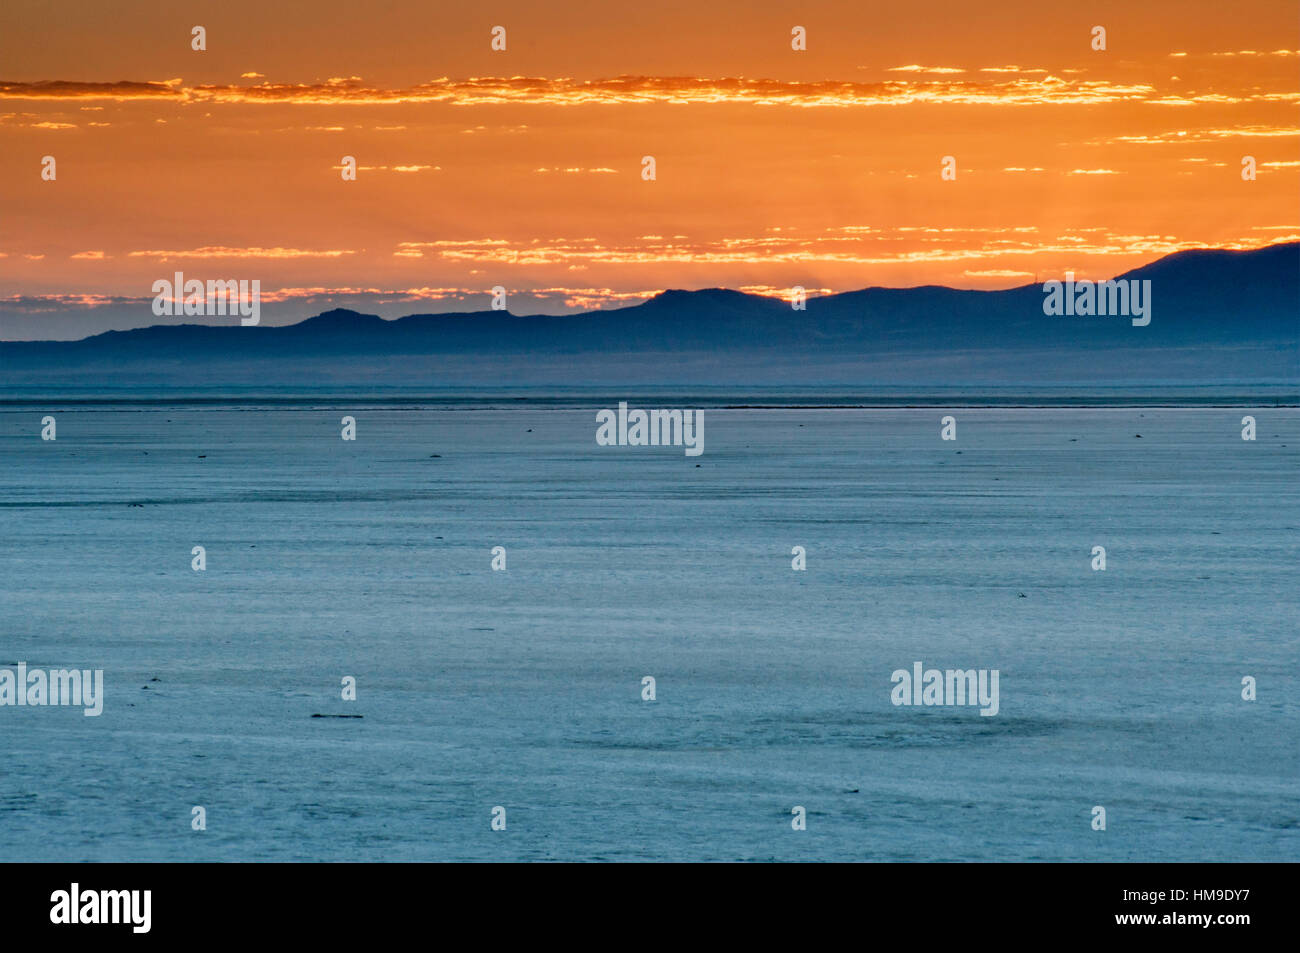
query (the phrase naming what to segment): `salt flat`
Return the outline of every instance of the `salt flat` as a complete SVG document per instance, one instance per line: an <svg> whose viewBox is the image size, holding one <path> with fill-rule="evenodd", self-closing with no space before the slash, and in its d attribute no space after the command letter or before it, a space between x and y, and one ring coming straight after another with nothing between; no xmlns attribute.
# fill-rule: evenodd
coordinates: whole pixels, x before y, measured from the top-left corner
<svg viewBox="0 0 1300 953"><path fill-rule="evenodd" d="M86 719L78 709L0 707L0 857L6 860L452 860L456 859L871 860L1293 860L1300 853L1299 412L1293 409L708 409L706 449L596 446L593 407L321 402L294 404L0 406L0 664L104 669L104 715ZM1000 711L892 706L890 672L913 665L1000 670ZM957 417L958 441L939 440L941 415ZM41 442L39 419L57 416L58 441ZM1258 440L1240 439L1243 413L1258 417ZM357 441L339 440L342 415L357 417ZM489 830L493 806L508 808L507 831ZM208 830L191 831L191 806L206 807ZM506 547L507 571L490 571L492 546ZM1107 548L1107 571L1090 570L1092 546ZM340 700L340 679L357 678L357 701ZM807 571L791 571L791 547L806 547ZM1108 830L1091 830L1092 806L1106 806ZM792 806L808 809L807 831L791 830ZM1258 679L1258 701L1241 700L1244 675ZM190 570L193 546L206 547L207 571ZM657 700L640 700L644 675L657 679Z"/></svg>

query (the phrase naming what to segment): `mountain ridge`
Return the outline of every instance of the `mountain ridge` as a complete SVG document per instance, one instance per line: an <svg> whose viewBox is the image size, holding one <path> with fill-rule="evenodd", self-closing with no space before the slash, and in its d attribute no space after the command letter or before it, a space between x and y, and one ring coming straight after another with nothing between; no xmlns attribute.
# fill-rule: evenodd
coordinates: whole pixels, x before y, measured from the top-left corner
<svg viewBox="0 0 1300 953"><path fill-rule="evenodd" d="M313 374L359 382L378 379L467 379L571 380L573 374L638 383L701 381L723 378L779 383L800 380L944 380L966 372L981 380L1215 379L1297 379L1300 374L1300 241L1250 250L1190 249L1163 257L1112 279L1152 281L1151 324L1135 328L1126 316L1052 316L1043 313L1044 292L1038 283L991 291L925 285L906 288L871 287L806 299L806 310L795 311L788 301L724 288L669 289L635 305L563 315L515 314L507 310L408 314L394 320L346 308L333 308L294 324L279 326L180 324L110 331L73 341L0 341L0 367L18 384L63 375L86 377L107 373L157 379L188 372L212 380L268 375L289 381Z"/></svg>

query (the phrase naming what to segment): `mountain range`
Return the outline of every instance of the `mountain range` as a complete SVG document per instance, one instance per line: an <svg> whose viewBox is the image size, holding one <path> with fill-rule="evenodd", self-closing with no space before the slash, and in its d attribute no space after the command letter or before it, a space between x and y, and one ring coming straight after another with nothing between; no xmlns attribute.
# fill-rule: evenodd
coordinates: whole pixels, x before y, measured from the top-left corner
<svg viewBox="0 0 1300 953"><path fill-rule="evenodd" d="M506 311L413 315L393 320L347 310L332 310L293 325L242 327L234 317L224 325L171 325L102 333L82 340L0 342L0 383L11 388L51 389L133 386L175 387L324 386L493 387L539 385L951 386L956 385L1290 384L1300 380L1300 242L1247 251L1207 249L1178 252L1116 277L1151 282L1151 324L1137 328L1124 316L1051 316L1044 313L1044 289L1038 284L997 291L956 290L943 287L873 288L807 299L806 310L794 310L788 301L722 289L669 290L635 306L562 316L516 315Z"/></svg>

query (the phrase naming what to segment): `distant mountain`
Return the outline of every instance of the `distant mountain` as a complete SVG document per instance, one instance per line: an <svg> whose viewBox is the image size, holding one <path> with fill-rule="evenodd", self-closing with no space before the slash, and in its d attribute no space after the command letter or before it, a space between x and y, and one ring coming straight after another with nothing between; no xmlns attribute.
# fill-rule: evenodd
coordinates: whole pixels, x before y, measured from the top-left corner
<svg viewBox="0 0 1300 953"><path fill-rule="evenodd" d="M876 288L808 299L806 311L793 311L788 302L721 289L664 292L637 306L565 316L521 316L502 311L413 315L392 321L343 309L330 311L288 327L176 325L103 333L77 342L0 342L0 382L13 387L176 386L324 385L495 386L518 385L775 385L1130 384L1167 382L1288 383L1300 381L1300 242L1249 251L1198 250L1176 253L1118 277L1151 282L1151 322L1136 328L1126 316L1045 316L1041 285L998 291L961 291L942 287Z"/></svg>

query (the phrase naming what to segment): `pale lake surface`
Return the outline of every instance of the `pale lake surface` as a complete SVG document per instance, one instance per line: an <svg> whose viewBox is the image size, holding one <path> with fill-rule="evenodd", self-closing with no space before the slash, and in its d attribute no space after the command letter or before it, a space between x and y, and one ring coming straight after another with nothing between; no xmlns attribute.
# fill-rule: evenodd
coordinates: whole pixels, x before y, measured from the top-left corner
<svg viewBox="0 0 1300 953"><path fill-rule="evenodd" d="M319 400L294 403L0 403L0 667L104 669L104 714L90 719L74 708L0 707L0 860L236 860L1295 860L1300 857L1300 411L1274 408L706 409L705 452L595 445L595 411L603 407ZM890 674L913 666L1000 671L1000 709L893 706ZM940 441L942 415L957 417L958 440ZM1257 416L1258 440L1241 440L1243 414ZM339 439L343 415L357 417L357 441ZM44 415L57 417L57 441L40 440ZM492 546L506 547L507 571L491 571ZM206 547L207 571L190 570L192 547ZM340 699L342 677L357 678L357 701ZM792 546L806 547L807 571L791 570ZM207 831L191 830L192 806L206 807ZM1106 547L1107 570L1089 568L1094 545ZM1107 831L1091 829L1093 806L1106 807ZM807 830L791 830L792 807L807 809ZM1242 700L1242 677L1257 679L1258 700ZM496 805L507 808L507 830L489 828ZM645 675L657 679L657 700L640 699Z"/></svg>

